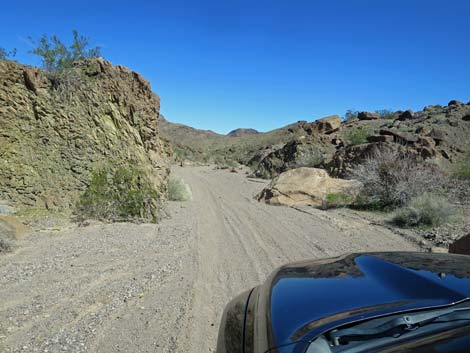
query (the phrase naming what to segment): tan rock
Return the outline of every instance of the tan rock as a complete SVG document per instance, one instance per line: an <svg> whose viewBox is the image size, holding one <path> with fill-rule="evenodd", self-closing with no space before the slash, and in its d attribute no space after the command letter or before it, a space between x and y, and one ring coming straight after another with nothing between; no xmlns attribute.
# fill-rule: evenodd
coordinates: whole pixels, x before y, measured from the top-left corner
<svg viewBox="0 0 470 353"><path fill-rule="evenodd" d="M12 216L0 215L0 234L9 238L15 239L17 240L22 238L26 235L31 232L31 228L25 225L19 221L16 217Z"/></svg>
<svg viewBox="0 0 470 353"><path fill-rule="evenodd" d="M327 195L333 193L343 193L355 197L360 189L360 183L356 181L332 178L322 169L302 167L290 170L281 174L272 181L270 185L257 195L257 199L272 205L284 205L288 206L305 205L320 207L326 200Z"/></svg>
<svg viewBox="0 0 470 353"><path fill-rule="evenodd" d="M316 120L314 123L314 130L320 133L330 133L338 130L341 126L341 118L337 115L332 115L334 116L330 116Z"/></svg>

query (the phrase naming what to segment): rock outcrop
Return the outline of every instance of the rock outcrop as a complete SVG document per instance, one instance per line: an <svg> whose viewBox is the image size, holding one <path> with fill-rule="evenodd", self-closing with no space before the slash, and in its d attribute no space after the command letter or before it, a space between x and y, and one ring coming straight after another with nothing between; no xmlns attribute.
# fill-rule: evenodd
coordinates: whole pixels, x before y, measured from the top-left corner
<svg viewBox="0 0 470 353"><path fill-rule="evenodd" d="M101 58L79 62L66 76L54 76L37 69L9 61L0 60L0 204L7 204L16 208L34 207L52 209L65 209L73 205L77 197L89 184L92 171L101 165L108 163L125 164L131 162L144 169L155 188L164 194L166 189L166 179L169 172L168 159L171 149L159 136L159 97L151 91L149 82L137 73L122 66L115 66Z"/></svg>
<svg viewBox="0 0 470 353"><path fill-rule="evenodd" d="M344 194L354 198L359 191L361 185L358 181L332 178L322 169L303 167L287 171L274 178L270 185L257 195L257 199L272 205L280 205L293 206L306 205L320 207L324 204L329 194Z"/></svg>
<svg viewBox="0 0 470 353"><path fill-rule="evenodd" d="M338 115L328 116L329 117L322 118L310 123L302 123L301 126L307 133L308 135L319 134L329 134L338 130L341 126L341 119Z"/></svg>
<svg viewBox="0 0 470 353"><path fill-rule="evenodd" d="M254 172L254 176L264 178L272 178L287 170L300 167L319 167L329 163L335 151L334 147L330 144L328 139L324 139L317 136L304 136L282 145L275 148L262 151L251 159L248 164L256 167Z"/></svg>

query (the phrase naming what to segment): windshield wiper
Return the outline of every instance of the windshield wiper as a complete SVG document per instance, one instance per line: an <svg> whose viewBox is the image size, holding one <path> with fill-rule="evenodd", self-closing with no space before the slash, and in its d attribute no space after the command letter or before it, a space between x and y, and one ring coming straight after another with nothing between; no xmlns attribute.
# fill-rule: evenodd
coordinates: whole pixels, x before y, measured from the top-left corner
<svg viewBox="0 0 470 353"><path fill-rule="evenodd" d="M449 316L445 321L466 320L470 320L470 307L462 307L464 308L442 309L423 313L409 314L395 318L375 327L355 327L338 330L334 330L329 333L330 338L334 345L338 345L346 343L350 341L365 340L381 337L399 335L406 331L411 331L444 317Z"/></svg>

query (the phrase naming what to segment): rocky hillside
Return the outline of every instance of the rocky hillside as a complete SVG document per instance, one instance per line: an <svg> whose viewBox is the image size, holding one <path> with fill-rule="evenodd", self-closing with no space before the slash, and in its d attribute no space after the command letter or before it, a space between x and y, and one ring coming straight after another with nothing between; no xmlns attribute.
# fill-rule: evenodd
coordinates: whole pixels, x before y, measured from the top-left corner
<svg viewBox="0 0 470 353"><path fill-rule="evenodd" d="M362 160L378 147L385 147L395 149L405 147L425 159L432 158L446 166L463 158L470 149L470 104L454 101L445 106L431 105L418 112L406 111L399 111L382 116L376 113L362 112L345 122L338 116L330 116L311 122L301 121L276 130L260 134L231 137L213 134L208 135L192 129L193 135L178 136L178 146L183 151L182 157L207 162L223 159L236 161L250 166L258 177L270 178L290 169L304 166L324 168L336 176L344 176L352 165ZM192 154L184 153L192 150Z"/></svg>
<svg viewBox="0 0 470 353"><path fill-rule="evenodd" d="M149 82L137 73L121 66L114 66L101 58L76 63L75 68L66 75L52 74L10 61L0 60L0 205L4 210L10 207L21 209L30 207L62 210L71 207L90 182L93 171L103 165L125 165L132 163L142 168L155 189L164 195L166 188L166 181L169 171L168 162L171 148L159 137L159 115L160 101L158 96L152 92Z"/></svg>

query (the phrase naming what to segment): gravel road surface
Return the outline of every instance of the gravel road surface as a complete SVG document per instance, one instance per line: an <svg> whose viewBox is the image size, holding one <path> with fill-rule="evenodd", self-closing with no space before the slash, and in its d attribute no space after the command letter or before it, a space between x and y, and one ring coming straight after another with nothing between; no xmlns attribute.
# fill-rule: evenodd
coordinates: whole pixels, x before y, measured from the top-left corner
<svg viewBox="0 0 470 353"><path fill-rule="evenodd" d="M159 224L93 224L86 227L71 226L65 230L36 232L19 242L16 252L0 256L0 352L137 352L181 352L198 353L214 351L219 321L224 306L233 296L258 284L276 267L290 261L338 255L347 252L383 250L418 250L416 246L386 229L369 223L349 210L322 211L309 208L297 209L269 206L256 202L253 197L266 183L247 179L243 174L203 167L175 168L174 173L184 179L192 188L193 200L189 202L170 202L167 208L169 216Z"/></svg>

